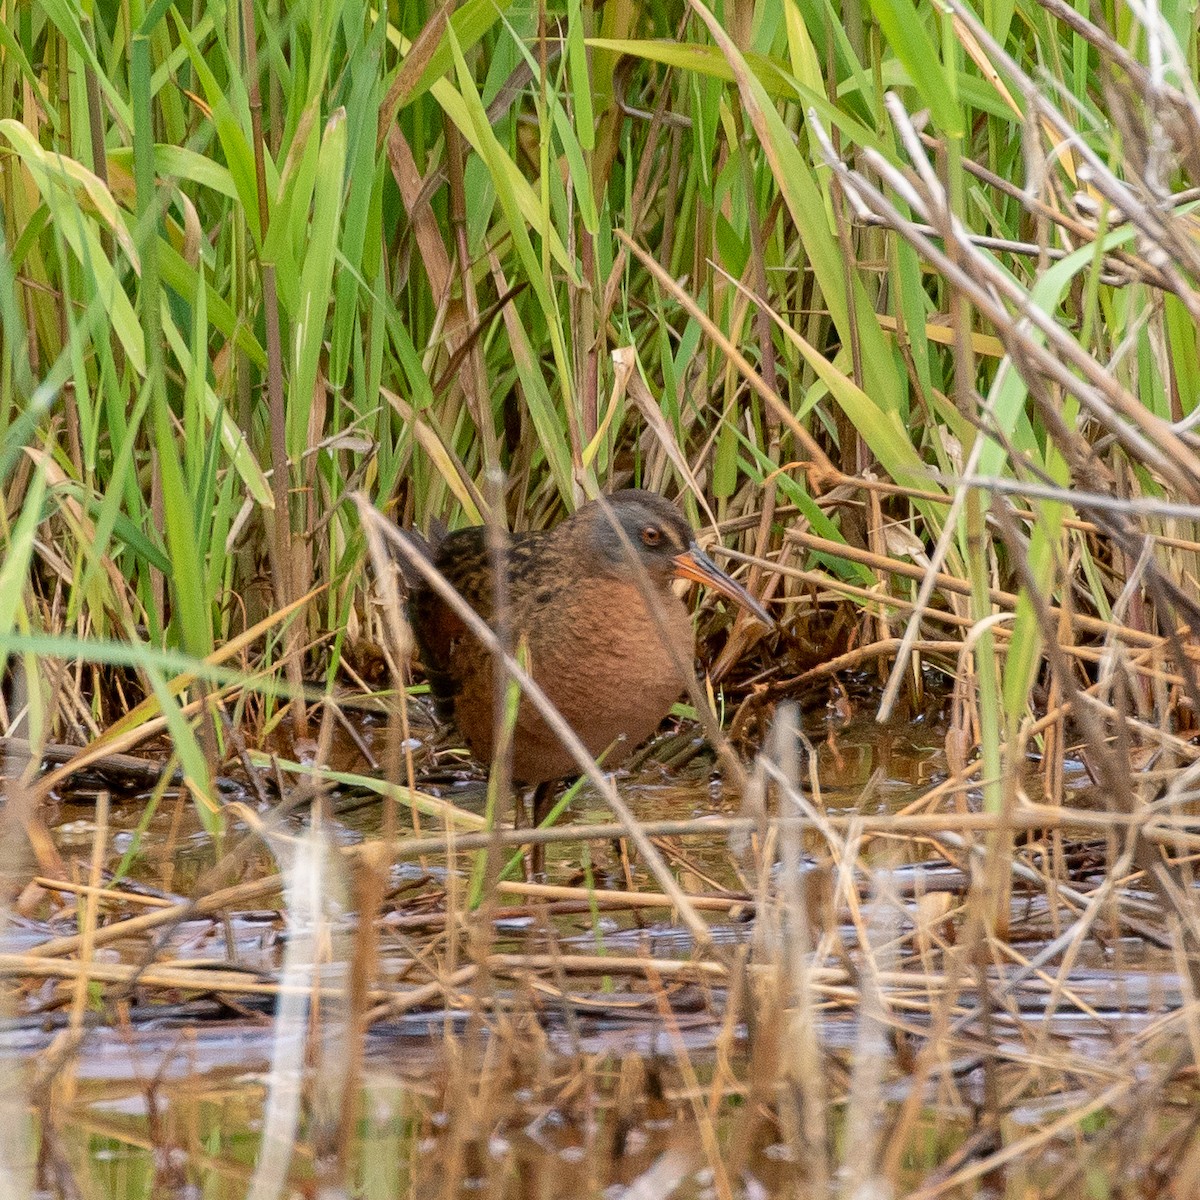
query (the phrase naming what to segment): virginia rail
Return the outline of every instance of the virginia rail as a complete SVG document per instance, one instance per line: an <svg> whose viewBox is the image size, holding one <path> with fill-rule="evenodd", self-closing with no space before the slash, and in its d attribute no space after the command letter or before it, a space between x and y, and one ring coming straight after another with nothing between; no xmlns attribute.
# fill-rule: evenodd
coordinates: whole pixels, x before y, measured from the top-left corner
<svg viewBox="0 0 1200 1200"><path fill-rule="evenodd" d="M605 765L615 765L654 731L685 688L694 658L694 635L688 610L670 586L675 578L695 580L740 603L769 625L774 624L764 608L699 549L692 530L675 506L653 493L629 489L589 503L551 530L509 535L506 560L509 633L514 646L526 642L530 672L594 758L611 746ZM410 598L410 617L440 719L453 720L477 761L491 762L495 727L492 656L430 587L418 583ZM513 738L512 773L514 782L535 786L534 821L541 823L557 782L580 771L528 700L521 700ZM434 552L434 564L479 615L492 623L494 570L484 527L469 527L446 536Z"/></svg>

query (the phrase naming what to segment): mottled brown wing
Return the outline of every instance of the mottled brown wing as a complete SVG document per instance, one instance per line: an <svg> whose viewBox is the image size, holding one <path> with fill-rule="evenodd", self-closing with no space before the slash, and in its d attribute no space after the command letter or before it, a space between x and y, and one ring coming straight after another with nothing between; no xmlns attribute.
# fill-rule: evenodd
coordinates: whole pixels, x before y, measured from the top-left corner
<svg viewBox="0 0 1200 1200"><path fill-rule="evenodd" d="M438 718L445 721L453 718L455 699L461 690L464 659L462 648L467 639L473 640L463 620L426 583L420 582L412 591L409 602L409 616L429 682ZM484 530L475 526L447 535L438 547L434 563L450 583L485 620L489 618L491 606L491 579Z"/></svg>

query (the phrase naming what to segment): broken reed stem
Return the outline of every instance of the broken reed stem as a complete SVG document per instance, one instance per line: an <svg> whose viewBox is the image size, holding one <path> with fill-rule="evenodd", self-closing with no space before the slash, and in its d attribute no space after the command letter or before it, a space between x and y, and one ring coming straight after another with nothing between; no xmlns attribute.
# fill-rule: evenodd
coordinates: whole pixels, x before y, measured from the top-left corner
<svg viewBox="0 0 1200 1200"><path fill-rule="evenodd" d="M110 889L102 885L79 884L72 882L54 880L44 876L36 876L31 880L32 884L47 891L86 897L94 895L100 899L111 903L160 909L173 907L186 902L179 900L172 900L165 897L141 894L119 889Z"/></svg>
<svg viewBox="0 0 1200 1200"><path fill-rule="evenodd" d="M494 977L519 981L544 996L565 999L578 1011L595 1010L609 1016L646 1010L644 996L565 991L561 979L644 978L652 989L658 981L722 988L730 983L727 965L711 959L680 960L628 955L533 953L493 953L484 963L464 965L449 975L434 977L412 987L373 985L365 994L364 1026L432 1004L463 1012L473 1003L493 1012L523 1011L520 994L495 994L472 998L460 993L482 968ZM181 991L206 995L306 999L319 987L322 1003L346 1003L351 997L351 987L329 981L281 983L252 973L168 965L140 968L137 964L43 960L15 954L0 956L0 979L56 979L128 989ZM931 1005L948 1001L947 1015L956 1021L945 1041L966 1050L977 1046L972 1031L977 979L968 971L879 969L871 973L890 1010L911 1015L929 1014ZM807 982L816 1003L841 1010L855 1010L861 1002L860 969L847 965L811 965ZM994 967L989 973L989 985L1008 995L1019 986L1026 1003L1063 996L1051 977L1022 968L1009 973ZM1118 1070L1110 1062L1072 1059L1072 1074L1108 1081ZM771 978L777 966L769 962L746 966L750 981ZM423 959L393 960L392 969L398 973L429 965ZM1179 1023L1187 1016L1178 1008L1164 1019ZM1084 1014L1097 1008L1076 995ZM1021 1050L1015 1050L1016 1061L1023 1061Z"/></svg>
<svg viewBox="0 0 1200 1200"><path fill-rule="evenodd" d="M922 836L945 832L980 832L1008 826L996 813L948 813L874 814L866 816L823 815L819 821L803 816L766 819L727 817L642 822L642 831L649 837L708 837L752 835L762 829L778 831L787 828L818 833L822 827L842 832L855 823L865 834ZM1176 814L1156 816L1066 809L1056 806L1032 804L1018 808L1006 822L1017 831L1060 829L1095 834L1105 831L1138 828L1139 835L1162 844L1177 845L1174 839L1183 838L1185 845L1200 844L1200 835L1187 832L1200 827L1200 816ZM527 842L604 841L624 837L623 825L611 823L563 826L542 830L506 830L499 833L501 845L520 845ZM402 858L410 859L447 850L450 838L409 839L395 848ZM456 834L452 842L458 851L484 849L490 844L491 834ZM353 857L374 855L380 843L368 842L345 848L345 853Z"/></svg>
<svg viewBox="0 0 1200 1200"><path fill-rule="evenodd" d="M0 978L82 979L96 983L182 990L190 992L256 995L309 995L316 984L281 984L252 971L164 965L144 968L135 963L46 959L29 954L0 954ZM726 965L713 959L665 959L647 955L563 954L544 953L494 953L488 956L486 968L497 974L546 971L580 975L660 976L672 979L704 979L720 983L729 977ZM880 984L898 990L888 998L893 1003L919 1007L918 998L929 992L962 991L975 983L973 975L882 969L875 974ZM857 972L842 966L821 966L812 968L813 982L838 999L857 999ZM448 977L410 989L372 987L368 992L370 1002L404 1002L429 986L452 987L456 978L470 978L478 965L468 964ZM320 993L323 999L346 1001L351 995L350 988L321 980ZM423 959L392 960L391 969L400 972L424 964ZM1051 981L1028 980L1040 995L1050 991ZM771 971L774 964L751 964L749 971ZM616 996L603 1001L606 1008L621 1003Z"/></svg>

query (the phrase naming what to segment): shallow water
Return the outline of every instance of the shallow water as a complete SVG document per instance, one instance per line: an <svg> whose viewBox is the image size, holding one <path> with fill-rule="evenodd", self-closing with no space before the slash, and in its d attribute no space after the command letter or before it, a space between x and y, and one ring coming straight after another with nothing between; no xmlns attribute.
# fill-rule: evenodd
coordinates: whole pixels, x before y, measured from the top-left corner
<svg viewBox="0 0 1200 1200"><path fill-rule="evenodd" d="M796 979L778 968L793 952L796 914L770 899L787 879L717 835L658 842L691 895L743 894L744 902L704 913L712 949L705 951L667 909L611 910L505 893L490 928L492 974L437 993L417 1010L379 1016L359 1044L347 990L357 945L352 873L333 871L314 927L283 919L277 894L214 919L200 915L97 948L97 963L142 968L237 969L246 980L278 981L293 947L306 988L317 956L324 994L317 1006L277 1010L274 997L217 987L113 986L87 1006L77 1047L47 1072L64 1045L74 984L62 979L9 980L0 1032L0 1066L31 1101L44 1137L40 1176L50 1195L65 1170L95 1196L243 1197L271 1139L285 1139L283 1195L745 1197L808 1195L821 1172L844 1181L853 1170L865 1070L877 1130L900 1129L906 1149L883 1156L892 1180L916 1187L943 1170L947 1195L1003 1194L1018 1176L971 1176L970 1163L1000 1144L979 1136L978 1113L1000 1111L1010 1141L1053 1124L1108 1089L1113 1098L1090 1118L1095 1142L1119 1148L1106 1119L1143 1086L1182 1097L1172 1057L1187 1040L1190 988L1175 952L1129 932L1108 912L1048 962L1027 965L1070 925L1073 910L1052 888L1016 887L1006 954L975 961L961 953L968 874L928 840L875 838L854 872L838 874L819 838L806 836L803 890L818 882L809 917L811 1007L797 1002ZM256 880L274 872L274 855L235 821L216 847L185 798L168 791L142 834L147 795L115 796L106 827L106 869L126 871L115 918L185 898L228 850L241 849L214 887ZM808 798L827 813L899 813L945 776L944 724L934 715L881 730L864 710L847 722L809 717L821 795ZM393 988L462 970L483 928L464 908L471 862L463 855L394 867L369 982ZM650 760L618 781L622 795L643 821L738 815L744 802L721 784L706 749L671 771ZM656 890L651 873L611 842L552 845L546 872L551 883ZM7 922L2 951L14 955L75 931L75 898L49 893ZM81 881L99 828L90 796L63 796L52 829L59 851ZM352 805L320 822L330 846L350 846L380 834L379 803ZM1082 1126L1066 1120L1061 1135L1040 1140L1019 1178L1048 1178ZM439 766L442 794L478 811L483 795L478 778ZM1089 887L1104 876L1104 847L1078 856L1068 887ZM564 821L607 822L603 799L584 790ZM823 1148L802 1132L805 1106L822 1095L827 1116ZM660 974L699 959L727 964L721 975ZM877 970L884 1008L864 1018ZM360 731L368 748L379 745L383 726L367 721ZM311 819L303 812L287 818L283 832L299 836ZM807 1021L821 1061L802 1052ZM368 769L346 746L342 769ZM1169 1135L1170 1104L1157 1117Z"/></svg>

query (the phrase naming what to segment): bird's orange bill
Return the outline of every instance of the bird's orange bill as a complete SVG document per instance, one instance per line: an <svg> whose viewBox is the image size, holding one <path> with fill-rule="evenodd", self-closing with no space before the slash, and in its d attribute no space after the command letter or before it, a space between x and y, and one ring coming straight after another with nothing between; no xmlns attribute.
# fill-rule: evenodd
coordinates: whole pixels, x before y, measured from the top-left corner
<svg viewBox="0 0 1200 1200"><path fill-rule="evenodd" d="M759 602L743 587L718 567L696 544L692 543L688 549L673 558L676 576L704 584L746 608L769 628L774 628L775 621Z"/></svg>

